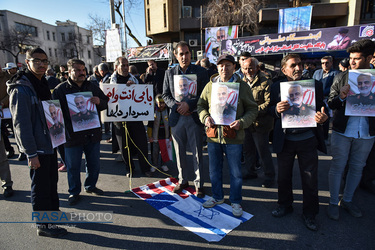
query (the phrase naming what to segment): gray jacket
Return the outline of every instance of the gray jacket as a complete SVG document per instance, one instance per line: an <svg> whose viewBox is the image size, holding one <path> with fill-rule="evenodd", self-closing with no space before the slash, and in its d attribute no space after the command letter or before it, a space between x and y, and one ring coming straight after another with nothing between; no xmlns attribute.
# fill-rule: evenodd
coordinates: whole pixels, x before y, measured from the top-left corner
<svg viewBox="0 0 375 250"><path fill-rule="evenodd" d="M54 152L49 134L44 112L41 101L37 97L35 90L28 78L23 75L17 79L13 78L7 82L7 91L9 95L9 107L12 115L15 137L16 141L20 148L20 151L26 154L28 158L32 158L40 154L53 154Z"/></svg>

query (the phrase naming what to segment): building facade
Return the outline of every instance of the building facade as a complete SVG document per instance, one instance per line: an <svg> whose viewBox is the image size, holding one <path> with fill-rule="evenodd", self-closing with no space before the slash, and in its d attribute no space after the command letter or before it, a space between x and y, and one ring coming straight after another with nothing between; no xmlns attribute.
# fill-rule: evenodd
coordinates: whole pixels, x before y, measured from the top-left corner
<svg viewBox="0 0 375 250"><path fill-rule="evenodd" d="M92 71L93 67L101 62L102 58L98 57L94 51L92 35L91 31L78 26L75 22L68 20L64 22L56 21L56 25L52 25L44 23L40 20L6 10L0 10L0 40L2 51L0 51L0 63L3 68L7 62L20 63L24 65L25 55L26 50L32 47L40 47L47 53L50 63L50 67L55 68L59 65L66 64L69 59L74 58L79 58L85 62L88 70Z"/></svg>
<svg viewBox="0 0 375 250"><path fill-rule="evenodd" d="M205 19L201 20L201 5L203 18L209 0L144 0L145 12L146 36L152 39L153 44L175 42L181 40L186 40L192 47L194 57L194 51L201 50L204 45L205 38L201 28L211 27ZM367 23L375 22L375 5L373 0L315 0L311 1L299 0L267 0L265 6L259 6L258 15L258 34L253 34L245 32L241 32L238 36L249 36L254 35L278 33L278 10L282 8L288 8L301 6L312 5L313 9L311 24L311 29L325 28L341 26L349 26ZM239 23L229 23L226 25L242 25Z"/></svg>

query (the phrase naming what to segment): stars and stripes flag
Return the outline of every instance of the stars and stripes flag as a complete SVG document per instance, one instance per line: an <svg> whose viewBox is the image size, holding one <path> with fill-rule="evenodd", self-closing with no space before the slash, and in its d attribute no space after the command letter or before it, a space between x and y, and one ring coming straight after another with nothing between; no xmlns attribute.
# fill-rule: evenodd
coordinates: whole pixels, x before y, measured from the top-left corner
<svg viewBox="0 0 375 250"><path fill-rule="evenodd" d="M240 224L250 219L253 216L245 211L241 217L234 217L232 213L232 208L227 204L216 205L215 207L206 209L201 205L210 197L206 195L204 199L197 198L195 195L195 189L191 187L187 188L179 194L171 192L178 182L176 178L168 178L156 182L132 189L132 192L140 198L144 200L160 212L194 233L210 242L215 242L219 241Z"/></svg>

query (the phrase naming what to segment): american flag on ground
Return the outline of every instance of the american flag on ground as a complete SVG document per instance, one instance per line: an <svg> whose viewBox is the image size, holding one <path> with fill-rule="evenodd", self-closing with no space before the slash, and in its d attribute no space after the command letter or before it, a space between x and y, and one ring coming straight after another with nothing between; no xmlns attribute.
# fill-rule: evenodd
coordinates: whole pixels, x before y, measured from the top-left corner
<svg viewBox="0 0 375 250"><path fill-rule="evenodd" d="M182 193L178 194L171 192L178 182L176 178L168 178L156 182L132 189L132 192L140 198L144 200L160 212L194 233L210 242L215 242L219 241L240 224L250 219L253 216L245 211L241 217L234 217L232 213L232 208L227 204L222 204L209 209L203 208L202 203L211 197L206 195L204 199L197 198L195 195L195 189L191 187L185 189Z"/></svg>

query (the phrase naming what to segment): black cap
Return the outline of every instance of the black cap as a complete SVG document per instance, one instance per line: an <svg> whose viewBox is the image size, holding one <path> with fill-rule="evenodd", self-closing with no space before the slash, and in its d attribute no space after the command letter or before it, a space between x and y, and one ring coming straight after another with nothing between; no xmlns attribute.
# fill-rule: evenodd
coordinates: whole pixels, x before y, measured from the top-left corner
<svg viewBox="0 0 375 250"><path fill-rule="evenodd" d="M344 59L340 61L340 63L343 67L348 68L350 66L349 59L350 58L344 58Z"/></svg>
<svg viewBox="0 0 375 250"><path fill-rule="evenodd" d="M222 55L218 58L218 59L216 63L216 64L220 64L221 61L226 60L227 60L233 63L234 64L235 64L235 60L233 56L226 54Z"/></svg>

